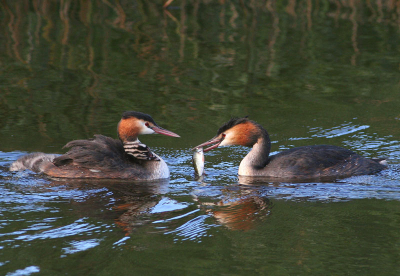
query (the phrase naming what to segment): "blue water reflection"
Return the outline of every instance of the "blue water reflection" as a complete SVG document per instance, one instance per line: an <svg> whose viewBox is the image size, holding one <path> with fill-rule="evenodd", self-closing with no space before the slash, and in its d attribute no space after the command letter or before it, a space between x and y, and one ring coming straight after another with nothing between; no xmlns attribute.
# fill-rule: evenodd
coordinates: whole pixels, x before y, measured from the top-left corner
<svg viewBox="0 0 400 276"><path fill-rule="evenodd" d="M354 133L364 130L369 128L371 126L365 125L355 125L354 123L350 122L346 122L346 123L333 127L329 129L324 129L320 127L317 127L309 128L309 132L312 134L311 137L320 137L331 138L348 135Z"/></svg>
<svg viewBox="0 0 400 276"><path fill-rule="evenodd" d="M0 2L0 63L0 237L0 275L206 275L393 275L400 275L398 260L400 185L399 71L400 11L398 1L388 0L354 1L297 1L218 1L204 0L142 1L75 1L5 0ZM149 113L160 125L181 135L180 139L163 138L155 135L141 140L162 156L170 168L171 178L166 182L126 183L115 181L78 181L50 179L30 172L10 173L7 169L10 163L27 152L63 153L62 147L69 141L101 134L116 138L116 124L125 109ZM284 149L313 144L330 144L349 148L365 156L388 158L389 168L377 175L355 177L322 183L317 181L300 183L259 180L245 181L237 176L238 165L249 149L241 147L222 148L206 153L205 176L199 179L194 177L190 148L212 137L220 126L232 116L247 116L264 126L272 138L272 155Z"/></svg>
<svg viewBox="0 0 400 276"><path fill-rule="evenodd" d="M246 232L264 225L274 213L274 201L331 203L370 199L400 201L400 169L396 163L399 143L391 137L381 137L364 132L368 127L346 123L330 129L309 128L310 140L314 137L331 138L343 136L351 137L343 143L361 152L383 152L395 160L387 169L376 175L360 176L328 182L314 182L298 183L267 181L242 178L237 176L237 169L240 162L249 149L239 147L221 148L206 154L206 175L199 180L194 177L192 164L191 151L187 149L174 150L162 148L155 149L164 157L171 170L171 180L152 183L131 183L108 181L83 181L50 179L30 172L11 173L7 171L7 165L21 156L20 152L1 153L2 181L0 197L1 211L8 218L0 220L0 245L3 250L11 251L32 246L39 242L56 243L58 259L106 246L116 249L122 249L136 242L135 235L143 231L146 236L155 237L161 234L178 244L189 242L199 243L206 242L222 231L233 231ZM26 275L40 271L40 266L32 266L16 271L12 275ZM303 139L287 139L293 143ZM292 147L281 144L280 147Z"/></svg>
<svg viewBox="0 0 400 276"><path fill-rule="evenodd" d="M27 229L22 230L18 237L15 238L15 240L21 240L26 242L31 241L38 239L51 239L60 238L77 235L84 233L96 232L98 230L102 227L99 225L94 225L90 223L86 222L86 218L79 219L71 224L59 227L45 231L32 234L21 234L26 233L35 230L30 227ZM47 225L46 228L50 228Z"/></svg>
<svg viewBox="0 0 400 276"><path fill-rule="evenodd" d="M74 241L70 242L70 246L68 247L63 248L63 250L65 253L66 254L73 254L82 251L84 251L99 245L101 241L102 240L96 239L88 239L90 240L78 241Z"/></svg>
<svg viewBox="0 0 400 276"><path fill-rule="evenodd" d="M23 269L19 269L13 272L7 273L7 276L20 276L31 275L32 273L36 273L40 272L40 268L37 266L29 266Z"/></svg>
<svg viewBox="0 0 400 276"><path fill-rule="evenodd" d="M200 242L202 237L210 236L208 233L208 229L219 226L219 225L207 223L206 220L212 216L208 215L199 215L187 222L179 226L175 229L164 234L174 234L175 238L174 239L175 241L184 240L192 240Z"/></svg>

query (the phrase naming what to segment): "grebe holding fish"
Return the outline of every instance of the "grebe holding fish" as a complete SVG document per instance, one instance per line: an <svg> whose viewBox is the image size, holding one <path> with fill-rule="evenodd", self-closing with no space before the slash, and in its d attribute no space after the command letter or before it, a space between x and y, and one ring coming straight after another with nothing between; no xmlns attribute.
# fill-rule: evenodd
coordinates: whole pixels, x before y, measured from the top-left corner
<svg viewBox="0 0 400 276"><path fill-rule="evenodd" d="M259 124L245 117L243 118L233 118L219 128L217 135L208 141L197 146L196 148L213 145L203 150L206 152L219 146L239 145L253 148L243 159L240 164L238 172L239 176L250 176L265 177L277 179L291 179L302 180L320 178L340 178L361 175L374 174L386 168L386 160L382 159L372 159L363 157L350 150L336 146L328 145L316 145L297 147L284 151L270 157L271 142L267 131Z"/></svg>
<svg viewBox="0 0 400 276"><path fill-rule="evenodd" d="M205 161L204 156L204 152L202 147L198 147L193 149L194 151L192 159L193 161L193 165L195 170L196 176L200 177L201 176L204 174L204 163Z"/></svg>

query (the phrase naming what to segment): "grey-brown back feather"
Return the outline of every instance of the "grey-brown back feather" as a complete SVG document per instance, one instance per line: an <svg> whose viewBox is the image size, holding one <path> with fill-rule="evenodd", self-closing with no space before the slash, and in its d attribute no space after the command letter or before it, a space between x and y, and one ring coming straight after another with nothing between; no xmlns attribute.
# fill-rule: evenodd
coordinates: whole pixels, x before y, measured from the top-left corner
<svg viewBox="0 0 400 276"><path fill-rule="evenodd" d="M67 165L71 163L81 167L91 169L102 168L102 169L106 168L110 170L116 170L131 166L134 161L126 156L124 150L122 141L101 135L95 135L93 139L83 140L75 140L68 143L63 147L70 148L68 152L54 159L53 163L57 166Z"/></svg>
<svg viewBox="0 0 400 276"><path fill-rule="evenodd" d="M38 152L35 153L28 154L24 156L23 156L11 164L10 169L10 171L14 171L31 170L35 172L40 172L41 170L42 165L47 162L51 162L60 155L54 154L49 154Z"/></svg>

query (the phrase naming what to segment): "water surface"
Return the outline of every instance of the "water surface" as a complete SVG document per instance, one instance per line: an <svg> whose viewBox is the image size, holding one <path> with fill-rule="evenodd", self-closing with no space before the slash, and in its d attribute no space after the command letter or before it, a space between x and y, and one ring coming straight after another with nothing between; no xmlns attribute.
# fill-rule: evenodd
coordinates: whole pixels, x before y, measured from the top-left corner
<svg viewBox="0 0 400 276"><path fill-rule="evenodd" d="M342 2L300 1L232 1L174 0L166 11L157 1L3 1L0 5L0 139L0 271L2 275L204 275L215 274L244 275L399 275L400 152L399 73L399 12L393 1ZM190 148L213 137L219 126L234 116L247 116L266 127L272 139L272 154L298 146L318 144L330 144L348 148L368 157L386 157L389 164L388 169L376 175L352 177L335 181L298 183L267 181L249 182L237 177L238 165L249 149L241 147L220 148L206 153L205 178L195 180ZM116 125L125 109L150 113L159 125L181 135L180 139L156 135L146 136L140 139L166 160L171 172L170 180L142 183L106 180L102 181L50 179L29 171L13 173L8 171L9 164L28 152L64 153L63 147L69 140L89 138L99 133L116 138Z"/></svg>

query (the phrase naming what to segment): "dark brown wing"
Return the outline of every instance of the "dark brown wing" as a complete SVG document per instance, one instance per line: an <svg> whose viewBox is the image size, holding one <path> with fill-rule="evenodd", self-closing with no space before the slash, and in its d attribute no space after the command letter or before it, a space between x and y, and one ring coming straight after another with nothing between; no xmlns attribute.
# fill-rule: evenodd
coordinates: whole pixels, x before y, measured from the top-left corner
<svg viewBox="0 0 400 276"><path fill-rule="evenodd" d="M71 165L89 169L95 169L120 170L132 166L133 160L128 159L125 154L122 141L101 135L95 135L94 139L82 140L75 140L68 143L63 147L71 148L68 152L54 159L53 164L59 167Z"/></svg>

